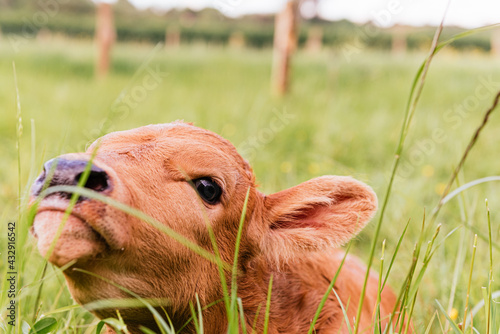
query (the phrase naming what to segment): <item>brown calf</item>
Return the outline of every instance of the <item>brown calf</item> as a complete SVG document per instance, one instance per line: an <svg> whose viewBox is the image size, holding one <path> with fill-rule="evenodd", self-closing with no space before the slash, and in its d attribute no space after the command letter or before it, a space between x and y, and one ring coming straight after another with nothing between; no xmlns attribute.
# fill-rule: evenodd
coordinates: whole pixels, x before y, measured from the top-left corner
<svg viewBox="0 0 500 334"><path fill-rule="evenodd" d="M247 330L252 328L257 311L256 332L262 333L269 280L273 275L269 328L269 333L307 333L317 308L345 253L337 248L359 233L378 208L376 196L368 186L349 177L323 176L271 195L264 195L257 190L252 169L228 141L209 131L180 122L147 126L132 130L108 134L92 145L86 153L64 155L46 163L45 170L33 185L33 198L40 194L43 186L76 185L95 148L97 152L86 187L140 210L208 251L214 252L206 224L211 224L223 261L231 263L234 255L237 232L247 190L249 195L239 254L238 293L242 300ZM177 330L191 317L189 304L198 298L203 307L223 298L217 265L192 251L149 224L99 201L83 197L76 204L49 259L55 265L61 267L72 261L77 261L64 272L70 291L76 301L81 304L109 298L131 298L128 294L98 278L73 269L81 268L114 282L145 298L165 298L169 302L165 309ZM60 192L48 196L40 202L32 229L42 256L47 254L69 202L67 193ZM348 255L334 287L353 326L366 268L357 258ZM331 293L315 326L316 333L348 333L338 297ZM224 304L220 301L203 312L205 333L224 333L228 324ZM361 318L361 331L373 331L372 326L377 297L378 278L371 274ZM139 325L157 329L151 313L145 308L120 309L131 333L139 332ZM395 296L388 288L382 293L381 316L386 327L388 316L395 304ZM116 317L116 309L100 309L92 312L99 318ZM191 322L182 332L195 332ZM51 169L55 175L49 181L47 175Z"/></svg>

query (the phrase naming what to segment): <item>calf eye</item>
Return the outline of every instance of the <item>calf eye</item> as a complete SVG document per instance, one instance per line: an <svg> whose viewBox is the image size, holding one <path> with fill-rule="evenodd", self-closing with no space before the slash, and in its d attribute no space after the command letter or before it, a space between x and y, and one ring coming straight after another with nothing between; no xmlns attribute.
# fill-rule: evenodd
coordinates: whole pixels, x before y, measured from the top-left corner
<svg viewBox="0 0 500 334"><path fill-rule="evenodd" d="M218 202L222 193L222 190L216 182L209 178L199 178L201 179L192 180L195 186L197 191L201 197L204 201L210 204L214 204Z"/></svg>

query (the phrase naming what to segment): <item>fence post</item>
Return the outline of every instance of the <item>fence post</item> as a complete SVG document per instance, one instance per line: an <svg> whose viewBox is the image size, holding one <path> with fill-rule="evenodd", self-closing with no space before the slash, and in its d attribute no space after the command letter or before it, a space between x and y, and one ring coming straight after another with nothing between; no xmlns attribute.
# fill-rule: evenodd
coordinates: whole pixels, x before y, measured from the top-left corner
<svg viewBox="0 0 500 334"><path fill-rule="evenodd" d="M408 29L403 26L397 25L393 27L392 39L392 43L391 48L392 54L397 56L405 54L407 51L407 35Z"/></svg>
<svg viewBox="0 0 500 334"><path fill-rule="evenodd" d="M114 27L113 10L111 3L99 2L97 3L96 20L96 28L95 37L97 42L98 54L96 72L98 78L103 78L108 74L110 65L110 55L113 44L116 38L116 32Z"/></svg>
<svg viewBox="0 0 500 334"><path fill-rule="evenodd" d="M275 22L272 70L271 83L271 87L273 94L280 96L284 95L287 91L289 79L289 72L291 57L296 48L297 40L298 14L298 3L294 0L289 0L286 4L284 9L276 15Z"/></svg>
<svg viewBox="0 0 500 334"><path fill-rule="evenodd" d="M491 46L491 53L495 56L500 56L500 29L496 28L491 31L491 42L490 40Z"/></svg>
<svg viewBox="0 0 500 334"><path fill-rule="evenodd" d="M322 47L323 31L321 27L317 26L313 26L309 28L308 35L305 47L306 50L311 53L317 53L321 51Z"/></svg>
<svg viewBox="0 0 500 334"><path fill-rule="evenodd" d="M165 47L170 48L176 48L180 47L181 35L179 27L175 26L169 26L166 28L165 37Z"/></svg>

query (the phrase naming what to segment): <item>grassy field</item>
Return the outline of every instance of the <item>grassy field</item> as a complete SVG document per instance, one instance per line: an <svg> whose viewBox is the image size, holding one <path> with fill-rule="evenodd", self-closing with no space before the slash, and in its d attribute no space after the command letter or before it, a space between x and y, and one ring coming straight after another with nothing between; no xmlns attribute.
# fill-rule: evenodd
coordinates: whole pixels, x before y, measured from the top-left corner
<svg viewBox="0 0 500 334"><path fill-rule="evenodd" d="M26 191L45 160L63 153L80 151L101 133L182 119L218 133L230 140L251 163L263 193L275 192L320 175L351 175L371 185L382 202L386 190L412 79L426 54L412 54L402 57L365 50L348 58L338 49L313 55L300 52L293 61L293 81L289 95L281 100L269 94L271 50L234 50L194 45L173 50L155 49L149 45L118 45L115 50L112 74L104 81L95 81L93 73L94 50L90 42L60 40L48 43L28 42L16 54L5 39L0 41L0 136L2 155L0 162L0 200L2 204L0 232L2 292L0 296L0 333L6 325L6 267L7 222L16 221L26 202ZM382 228L373 268L378 268L382 240L386 239L386 268L406 223L410 223L389 278L389 283L398 292L411 266L413 249L419 240L424 214L430 215L470 139L500 87L500 60L483 54L461 54L444 51L433 61L408 137ZM487 182L469 189L446 204L435 221L427 221L417 273L423 268L423 254L438 224L442 224L434 246L435 252L419 285L413 320L418 333L443 333L447 320L438 310L437 299L457 323L462 322L468 285L474 233L479 234L472 279L469 309L484 299L481 287L488 286L489 262L488 228L485 201L488 197L491 214L494 278L499 278L498 259L500 199L497 182ZM33 279L44 264L22 219L17 232L20 319L32 325L35 318L73 303L64 284L62 275L49 265L38 302L41 282ZM500 117L496 111L492 116L459 175L459 185L484 177L499 175ZM95 333L96 320L79 306L54 313L60 333ZM364 259L368 258L375 224L371 223L353 243L352 252ZM19 152L16 148L16 89L12 62L16 67L23 126ZM484 307L474 318L474 325L480 333L486 333ZM144 88L143 80L148 75L156 77L157 86ZM279 131L271 131L271 122L278 116L283 126ZM498 307L494 316L496 332L500 326ZM493 282L493 292L500 289L498 282ZM19 211L19 189L21 185L21 207ZM20 156L20 181L19 175L18 152Z"/></svg>

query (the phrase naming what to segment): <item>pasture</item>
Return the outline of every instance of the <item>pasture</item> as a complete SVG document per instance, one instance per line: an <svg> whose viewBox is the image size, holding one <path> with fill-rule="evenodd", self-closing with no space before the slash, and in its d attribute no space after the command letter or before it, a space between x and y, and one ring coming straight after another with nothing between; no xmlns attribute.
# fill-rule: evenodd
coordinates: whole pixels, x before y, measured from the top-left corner
<svg viewBox="0 0 500 334"><path fill-rule="evenodd" d="M17 221L17 263L19 274L19 319L32 325L37 317L50 314L58 320L58 332L94 333L97 320L80 306L60 309L73 304L61 273L51 265L45 270L43 281L33 280L45 267L31 236L26 216L27 191L43 162L60 154L84 150L87 145L103 133L181 119L217 133L230 140L251 163L263 193L276 192L320 175L351 175L373 187L381 205L385 195L409 92L416 71L427 55L423 52L402 57L366 49L349 56L338 50L326 50L318 54L298 53L294 59L290 95L280 99L269 95L271 50L228 49L194 45L168 50L140 44L120 44L114 49L112 74L105 80L96 81L93 73L94 50L90 42L57 39L46 44L31 41L15 53L5 39L0 41L0 134L2 153L0 164L0 200L2 204L0 232L2 292L0 296L0 332L6 323L8 269L5 265L8 221ZM443 333L448 322L439 310L437 300L457 324L463 320L467 291L470 285L469 310L483 299L482 287L487 287L490 264L486 197L490 208L493 251L493 278L499 280L498 253L500 200L497 182L489 182L470 188L446 203L435 220L429 220L452 173L500 86L500 60L483 53L457 53L444 49L433 61L408 135L383 222L373 268L379 271L382 242L385 238L384 276L406 223L410 224L395 258L388 282L398 293L410 269L415 243L421 246L412 292L417 292L412 319L418 333ZM470 153L454 187L482 178L499 174L500 110L496 110ZM352 244L351 252L367 261L378 215ZM16 67L22 122L18 148L17 105L12 62ZM432 260L423 264L424 253L439 223L441 228L434 244ZM474 316L474 325L480 333L486 333L484 307ZM479 235L472 276L469 281L474 236ZM492 318L498 332L500 313L497 306ZM500 290L499 281L493 281L492 291ZM425 233L421 236L423 218L427 216ZM421 269L426 271L418 282L417 277Z"/></svg>

